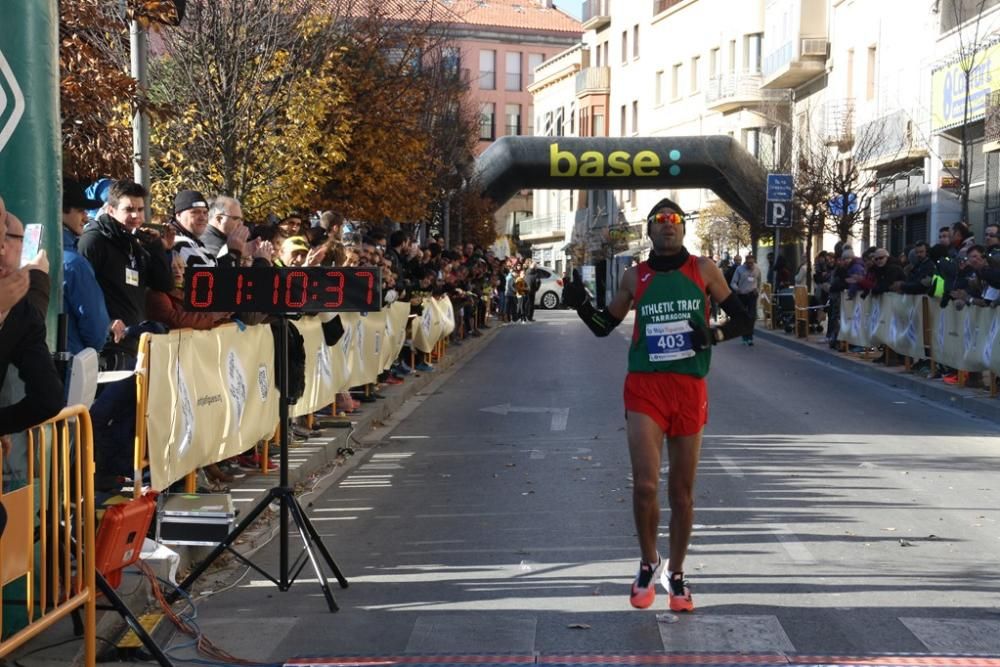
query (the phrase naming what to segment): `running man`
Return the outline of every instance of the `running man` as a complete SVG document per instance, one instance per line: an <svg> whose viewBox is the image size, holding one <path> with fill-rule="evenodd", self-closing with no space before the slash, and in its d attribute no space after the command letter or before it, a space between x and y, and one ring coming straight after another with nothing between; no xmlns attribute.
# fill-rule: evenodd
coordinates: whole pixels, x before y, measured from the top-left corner
<svg viewBox="0 0 1000 667"><path fill-rule="evenodd" d="M641 553L640 568L631 588L630 601L634 608L647 608L654 602L656 575L667 592L671 611L694 611L694 603L682 570L693 526L693 491L704 426L707 421L707 393L705 379L709 369L712 344L750 333L753 322L727 284L721 271L710 259L691 256L683 246L684 214L680 207L667 198L655 204L647 219L647 231L653 247L649 260L627 270L610 305L598 312L580 290L571 290L566 299L596 336L608 336L635 305L635 324L628 357L628 372L624 389L628 440L633 476L633 509ZM664 565L656 545L660 514L657 498L664 436L667 436L669 517L669 559ZM709 296L721 305L729 319L722 326L709 328Z"/></svg>

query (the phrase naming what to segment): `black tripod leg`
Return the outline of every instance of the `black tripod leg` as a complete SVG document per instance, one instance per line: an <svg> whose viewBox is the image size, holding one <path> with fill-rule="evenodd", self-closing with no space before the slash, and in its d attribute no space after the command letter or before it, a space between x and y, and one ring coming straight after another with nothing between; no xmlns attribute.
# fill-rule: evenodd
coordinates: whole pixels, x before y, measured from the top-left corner
<svg viewBox="0 0 1000 667"><path fill-rule="evenodd" d="M162 650L141 624L139 620L117 594L115 590L107 581L100 572L96 572L96 579L97 587L109 602L114 609L126 622L130 629L135 632L141 642L161 667L174 667L168 656Z"/></svg>
<svg viewBox="0 0 1000 667"><path fill-rule="evenodd" d="M191 586L204 572L253 522L273 500L276 494L273 488L270 494L262 499L236 527L233 531L229 533L223 541L219 543L211 553L199 563L191 573L177 586L177 590L167 594L166 598L171 604L180 598L180 590L189 590Z"/></svg>
<svg viewBox="0 0 1000 667"><path fill-rule="evenodd" d="M312 565L331 612L335 612L339 609L331 590L326 576L315 557L312 551L313 540L311 536L314 531L310 530L311 527L296 499L290 493L287 499L289 512L296 524L304 544L304 548ZM321 542L316 542L317 546L321 546Z"/></svg>
<svg viewBox="0 0 1000 667"><path fill-rule="evenodd" d="M321 537L299 504L297 498L293 497L294 505L302 518L304 525L310 536L336 578L341 588L346 588L350 585L347 580L337 565L332 556L327 549Z"/></svg>

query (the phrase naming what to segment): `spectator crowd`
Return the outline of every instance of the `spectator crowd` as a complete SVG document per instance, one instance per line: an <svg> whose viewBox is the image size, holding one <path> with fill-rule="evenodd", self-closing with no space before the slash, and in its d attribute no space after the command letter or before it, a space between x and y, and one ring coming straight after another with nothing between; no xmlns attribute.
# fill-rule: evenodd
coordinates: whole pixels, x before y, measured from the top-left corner
<svg viewBox="0 0 1000 667"><path fill-rule="evenodd" d="M296 266L374 267L380 269L384 302L409 301L412 315L421 315L424 298L449 299L457 317L451 343L460 345L464 338L480 336L492 316L504 323L531 321L540 278L530 260L519 256L497 257L493 251L468 243L447 247L439 235L419 241L399 225L379 226L349 221L333 210L319 214L293 211L254 225L245 220L240 201L224 195L209 198L192 189L177 192L170 216L147 215L148 190L133 181L104 179L86 188L71 182L63 183L63 311L67 317L64 356L68 358L90 347L99 354L101 371L129 371L136 367L140 334L183 329L209 329L228 322L255 324L269 320L263 313L189 312L183 308L183 279L187 267ZM9 398L0 403L0 435L15 433L54 415L63 406L62 372L57 370L45 342L45 316L48 306L48 267L45 251L21 268L21 222L0 203L0 368L0 380L13 385ZM102 385L92 409L98 487L109 491L132 483L136 401L134 378ZM199 478L205 488L219 490L249 469L270 469L278 462L262 460L260 447L234 459L207 467ZM412 372L434 372L430 360L418 350L406 350L378 380L380 384L399 384ZM342 416L362 409L362 402L380 397L376 387L358 387L339 395L331 410ZM311 435L303 422L290 425L292 438L302 439ZM14 365L19 373L6 374L7 365ZM336 314L318 316L332 322Z"/></svg>
<svg viewBox="0 0 1000 667"><path fill-rule="evenodd" d="M1000 226L993 224L985 226L983 242L979 243L966 223L958 222L939 228L935 244L922 240L908 246L895 256L884 247L873 246L858 254L850 244L838 243L833 251L820 251L812 264L813 303L824 309L826 316L825 340L833 349L838 348L841 300L865 299L870 296L888 293L925 295L938 301L943 308L954 302L955 308L1000 306ZM752 255L747 255L745 262L739 257L719 263L732 287L751 311L755 308L761 277ZM804 262L792 276L781 256L776 262L769 252L766 282L774 284L778 295L794 285L806 285L811 267ZM957 382L955 370L937 364L933 377L952 384ZM931 367L925 360L915 365L916 372L931 376ZM887 360L884 351L872 360L883 364ZM743 342L753 345L751 336ZM973 373L971 385L978 380Z"/></svg>

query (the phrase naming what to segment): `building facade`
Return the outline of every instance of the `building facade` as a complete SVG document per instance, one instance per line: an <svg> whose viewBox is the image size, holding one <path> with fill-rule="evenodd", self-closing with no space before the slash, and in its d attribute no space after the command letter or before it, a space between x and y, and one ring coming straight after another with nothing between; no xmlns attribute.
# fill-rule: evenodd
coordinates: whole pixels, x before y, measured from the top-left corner
<svg viewBox="0 0 1000 667"><path fill-rule="evenodd" d="M906 0L592 0L584 4L582 45L588 60L582 61L575 98L576 132L582 136L729 135L742 144L767 170L797 174L811 159L829 164L833 174L854 174L849 191L809 207L823 218L812 253L832 249L837 237L829 233L837 216L852 223L848 239L858 250L877 244L899 253L919 240L935 241L937 228L964 218L979 237L985 223L1000 220L1000 91L1000 0L938 0L918 5ZM732 251L724 247L698 248L698 219L718 215L719 203L710 191L620 191L583 193L562 203L575 222L570 244L584 263L593 264L606 275L606 285L616 284L615 255L644 252L642 240L617 247L607 239L633 238L630 229L641 230L644 215L658 198L669 195L689 213L687 246L709 254ZM627 230L616 235L601 230Z"/></svg>
<svg viewBox="0 0 1000 667"><path fill-rule="evenodd" d="M448 37L452 56L458 60L457 68L469 82L469 102L480 112L478 154L502 136L532 136L534 112L532 97L528 90L533 81L535 68L566 49L579 43L582 30L579 21L555 7L550 0L436 0L443 10L434 15L448 17ZM530 191L525 191L503 204L495 216L499 235L513 236L520 221L531 216L532 204Z"/></svg>

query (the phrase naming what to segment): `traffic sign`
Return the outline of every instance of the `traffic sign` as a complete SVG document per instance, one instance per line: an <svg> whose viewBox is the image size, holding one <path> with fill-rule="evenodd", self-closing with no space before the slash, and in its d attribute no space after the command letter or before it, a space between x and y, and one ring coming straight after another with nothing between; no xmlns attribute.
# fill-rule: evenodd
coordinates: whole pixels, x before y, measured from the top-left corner
<svg viewBox="0 0 1000 667"><path fill-rule="evenodd" d="M793 177L789 174L768 174L767 179L767 194L766 199L770 201L777 201L788 202L793 199Z"/></svg>
<svg viewBox="0 0 1000 667"><path fill-rule="evenodd" d="M777 228L790 228L792 225L792 209L791 202L787 201L767 201L766 212L765 226Z"/></svg>
<svg viewBox="0 0 1000 667"><path fill-rule="evenodd" d="M839 195L830 199L828 206L831 215L836 216L840 216L844 214L844 208L843 204L845 197L844 195ZM849 193L846 195L847 203L847 210L848 214L854 214L857 210L857 197L855 193Z"/></svg>

